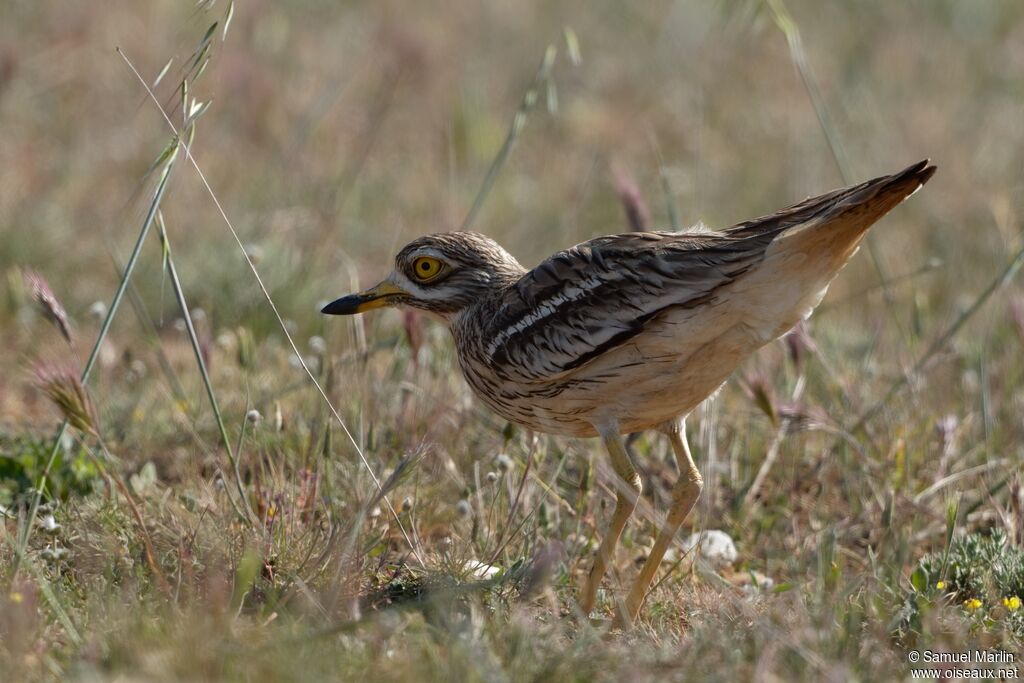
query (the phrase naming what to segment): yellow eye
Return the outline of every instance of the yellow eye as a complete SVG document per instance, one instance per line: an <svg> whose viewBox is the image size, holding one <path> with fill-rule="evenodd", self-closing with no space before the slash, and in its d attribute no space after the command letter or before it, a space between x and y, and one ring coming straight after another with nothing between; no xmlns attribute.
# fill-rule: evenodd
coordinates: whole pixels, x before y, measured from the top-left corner
<svg viewBox="0 0 1024 683"><path fill-rule="evenodd" d="M415 279L424 282L428 281L438 276L443 270L443 263L438 259L431 257L419 257L413 263L413 275Z"/></svg>

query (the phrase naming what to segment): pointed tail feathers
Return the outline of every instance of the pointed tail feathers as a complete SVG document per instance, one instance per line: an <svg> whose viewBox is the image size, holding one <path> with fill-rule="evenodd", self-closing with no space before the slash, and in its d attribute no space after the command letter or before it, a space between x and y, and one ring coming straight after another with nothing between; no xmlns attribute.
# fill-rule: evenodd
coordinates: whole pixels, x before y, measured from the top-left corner
<svg viewBox="0 0 1024 683"><path fill-rule="evenodd" d="M871 225L896 206L919 190L936 172L936 167L926 159L895 174L874 179L844 191L826 208L822 217L822 223L841 224L845 227L844 232L850 229L862 232L867 230Z"/></svg>
<svg viewBox="0 0 1024 683"><path fill-rule="evenodd" d="M773 214L742 223L726 230L729 234L740 237L771 232L776 234L829 224L843 233L862 233L886 213L915 192L934 175L937 168L925 159L895 174L880 177L852 186L840 189L811 198Z"/></svg>
<svg viewBox="0 0 1024 683"><path fill-rule="evenodd" d="M765 341L779 336L802 318L806 318L822 299L830 283L855 252L871 225L927 182L936 170L926 159L900 172L813 198L768 217L737 226L728 232L744 238L771 233L772 239L762 264L757 270L737 282L737 296L758 304L748 307L746 324Z"/></svg>

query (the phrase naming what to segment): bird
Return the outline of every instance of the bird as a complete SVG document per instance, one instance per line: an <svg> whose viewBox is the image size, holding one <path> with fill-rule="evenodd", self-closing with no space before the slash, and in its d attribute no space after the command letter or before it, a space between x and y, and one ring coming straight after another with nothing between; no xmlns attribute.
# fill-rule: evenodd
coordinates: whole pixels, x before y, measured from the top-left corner
<svg viewBox="0 0 1024 683"><path fill-rule="evenodd" d="M871 225L923 186L937 169L927 158L898 172L816 196L771 214L716 231L701 227L684 231L633 232L598 237L556 253L529 271L493 239L468 230L420 236L398 251L391 274L371 289L337 299L322 308L324 315L350 315L384 307L415 308L440 321L451 330L461 372L477 397L500 417L534 432L581 438L599 437L607 450L616 479L616 501L609 523L577 599L582 614L591 615L599 586L642 492L641 480L623 437L643 430L657 430L668 438L679 469L670 504L653 546L624 600L617 601L617 619L627 626L635 622L664 555L703 491L703 479L686 440L685 419L698 405L717 392L742 361L810 316L843 266L853 257Z"/></svg>

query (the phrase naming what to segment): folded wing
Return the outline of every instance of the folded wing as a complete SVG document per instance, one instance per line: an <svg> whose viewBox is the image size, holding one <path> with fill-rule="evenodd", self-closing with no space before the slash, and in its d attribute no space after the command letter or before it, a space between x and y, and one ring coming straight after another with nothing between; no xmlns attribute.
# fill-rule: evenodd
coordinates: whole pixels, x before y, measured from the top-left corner
<svg viewBox="0 0 1024 683"><path fill-rule="evenodd" d="M694 307L712 302L717 290L735 280L761 260L775 233L770 231L754 235L731 236L723 233L633 233L601 237L556 254L525 275L506 295L495 317L489 322L485 353L490 366L505 379L523 382L548 381L568 373L629 340L643 330L646 323L669 307Z"/></svg>
<svg viewBox="0 0 1024 683"><path fill-rule="evenodd" d="M804 230L836 235L835 246L842 247L847 242L855 246L868 227L930 179L936 170L926 159L899 172L814 197L770 215L738 224L721 232L677 233L662 232L630 233L597 238L558 253L527 273L505 296L496 316L485 323L484 360L503 379L529 383L548 381L567 374L640 334L647 323L667 309L712 304L717 292L758 265L775 237ZM838 269L852 251L846 248L837 264L829 264ZM833 254L821 254L822 259L833 258Z"/></svg>

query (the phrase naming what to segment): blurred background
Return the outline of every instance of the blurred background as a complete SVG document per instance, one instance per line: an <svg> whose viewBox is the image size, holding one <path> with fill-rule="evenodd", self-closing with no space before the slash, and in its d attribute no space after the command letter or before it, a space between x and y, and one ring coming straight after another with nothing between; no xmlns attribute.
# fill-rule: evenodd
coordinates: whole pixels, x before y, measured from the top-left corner
<svg viewBox="0 0 1024 683"><path fill-rule="evenodd" d="M265 257L262 266L283 309L302 326L315 325L315 302L386 270L397 247L417 234L460 228L549 44L560 49L551 76L473 226L499 240L528 265L562 246L627 228L615 187L616 172L632 178L650 210L652 227L670 228L669 204L683 226L700 221L721 228L837 186L887 173L929 155L941 168L926 198L915 201L875 231L873 241L881 270L892 277L941 258L944 268L910 284L940 314L951 314L1005 260L1017 237L1013 221L1019 203L1024 10L1017 2L787 3L850 177L844 179L791 52L768 4L738 0L729 2L574 3L514 2L371 3L251 2L234 13L226 42L214 42L216 57L191 94L213 105L198 127L195 154L240 234ZM120 46L149 82L176 56L158 92L170 108L180 72L206 24L196 8L181 2L112 3L101 12L85 6L12 2L0 32L0 106L4 132L0 145L0 265L30 265L46 273L76 319L117 283L110 252L124 261L150 197L140 180L169 137L164 122L116 51ZM164 210L190 296L226 325L265 314L227 231L191 170L179 170ZM870 258L859 258L836 286L839 291L880 279ZM137 283L148 295L156 291L158 260L148 257ZM566 26L577 36L581 61L573 66L562 36Z"/></svg>
<svg viewBox="0 0 1024 683"><path fill-rule="evenodd" d="M250 0L235 7L166 0L48 3L7 1L0 22L0 358L0 450L22 459L25 434L46 444L58 415L31 381L34 363L83 363L146 214L170 130L117 49L133 63L177 124L182 118L179 83L189 80L189 97L210 105L197 121L191 149L304 354L375 467L428 444L442 453L426 460L422 485L437 509L422 511L424 544L447 538L455 504L480 486L473 468L503 448L525 463L526 448L470 395L457 371L447 333L428 321L392 312L339 321L318 315L321 303L379 280L404 242L422 234L469 227L496 238L528 268L556 250L596 236L630 230L629 208L651 229L729 226L840 186L891 173L927 156L939 167L929 186L878 224L799 338L760 352L689 425L709 482L698 527L714 525L730 531L744 550L741 563L783 583L816 572L823 533L839 545L834 560L867 572L866 550L884 547L895 587L922 554L942 546L947 496L963 495L960 523L968 530L1007 526L1019 488L1010 484L1024 457L1024 293L1011 265L1024 243L1019 223L1024 181L1024 2L939 0L644 2L446 1L431 3ZM323 405L305 378L231 234L193 167L178 158L161 207L176 266L233 439L250 408L275 421L278 435L254 448L262 455L287 453L277 484L294 485L288 466L348 470L355 495L372 487L344 437L322 447L327 463L309 464L323 433ZM154 229L89 385L110 439L130 470L152 461L161 481L186 487L225 464ZM558 442L577 465L540 464L539 475L569 499L593 471L594 444ZM75 341L69 348L35 304L22 272L38 271L67 311ZM660 445L642 440L651 503L663 502L671 472ZM8 504L41 472L37 453L25 461L22 484L6 488ZM535 534L563 538L576 523L566 518ZM771 451L778 460L751 497L749 488ZM626 551L641 553L646 538L639 530ZM586 544L568 549L570 559L588 558ZM195 75L197 43L208 66Z"/></svg>
<svg viewBox="0 0 1024 683"><path fill-rule="evenodd" d="M595 236L629 229L620 194L637 195L653 229L704 223L721 228L832 188L887 173L929 156L940 168L929 188L873 230L867 249L840 276L814 325L837 346L835 363L844 363L842 345L859 343L898 377L973 302L1021 244L1017 215L1021 200L1024 9L1018 2L772 3L739 0L709 3L391 3L251 2L233 14L223 42L223 18L209 47L210 63L190 95L211 105L197 125L194 153L282 312L303 338L326 332L317 304L379 279L399 247L418 234L462 228L493 163L498 171L470 226L497 239L529 267L556 250ZM178 85L209 16L186 2L113 3L105 8L14 2L0 30L0 262L12 293L21 279L16 267L33 267L46 277L74 322L88 328L93 303L108 302L152 196L152 178L144 175L170 137L165 122L115 49L119 46L150 83L169 65L155 91L179 121ZM192 168L182 162L175 170L162 208L186 295L208 315L210 337L244 323L261 339L280 333L228 230ZM955 339L977 362L997 368L1013 325L999 326L1020 286L1012 284ZM156 239L150 239L133 282L158 329L170 328L176 313ZM2 334L12 368L24 363L48 339L13 292ZM3 420L15 424L34 421L12 370L0 388ZM111 338L119 352L139 327L139 320L119 314ZM968 401L954 381L951 391L929 397L944 414ZM495 164L531 83L535 86L508 154ZM380 314L354 324L394 329L400 317ZM1012 376L994 372L992 388L1014 398ZM549 46L558 51L541 83L535 83ZM347 338L334 335L331 349L344 352Z"/></svg>

